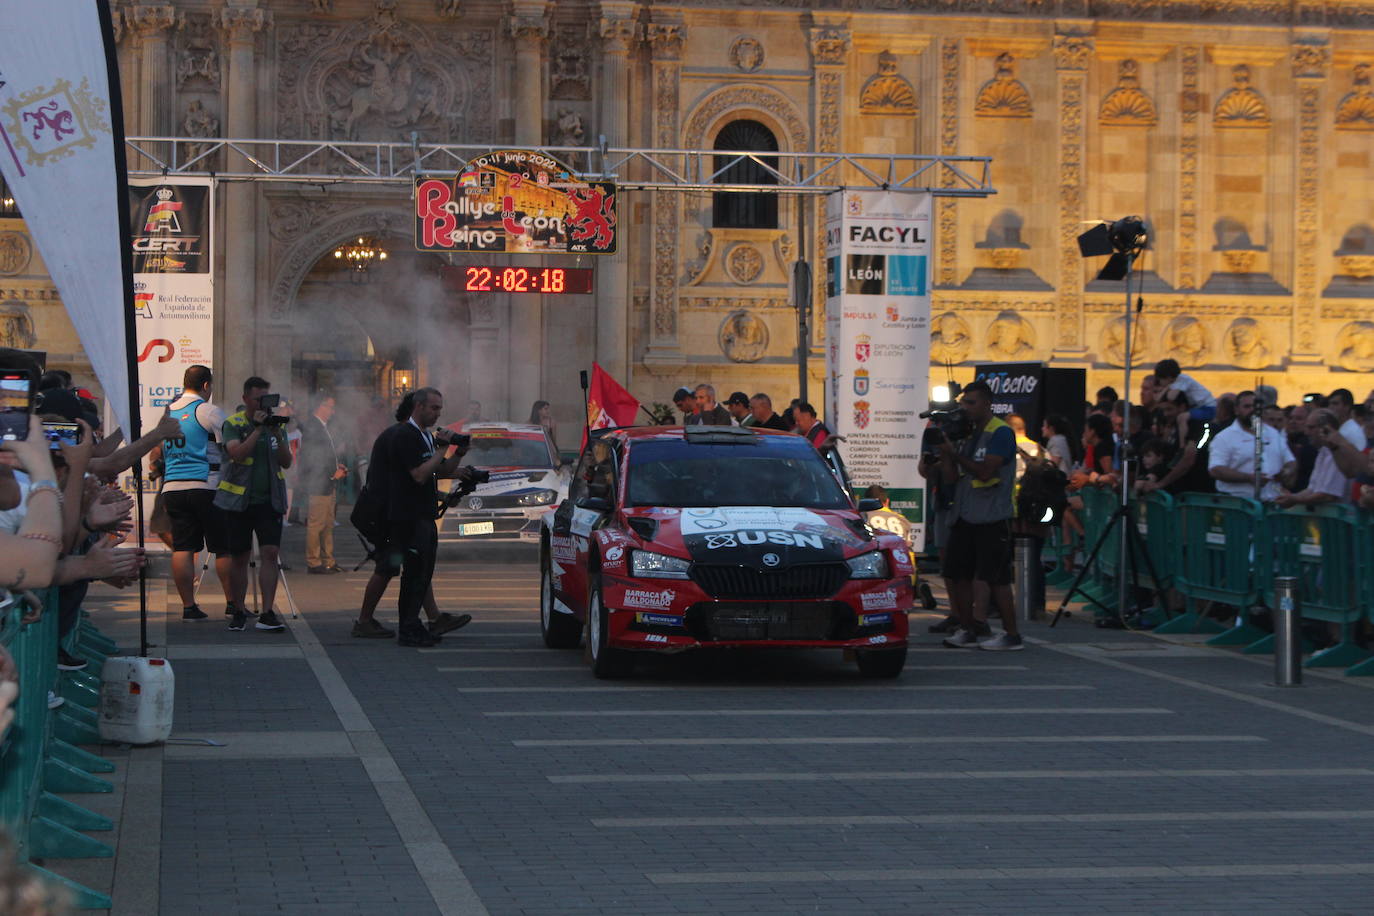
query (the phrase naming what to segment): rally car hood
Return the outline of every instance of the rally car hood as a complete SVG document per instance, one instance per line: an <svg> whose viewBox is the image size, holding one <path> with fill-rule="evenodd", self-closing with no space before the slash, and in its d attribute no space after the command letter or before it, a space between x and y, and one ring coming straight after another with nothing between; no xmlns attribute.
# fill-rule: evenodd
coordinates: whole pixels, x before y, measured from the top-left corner
<svg viewBox="0 0 1374 916"><path fill-rule="evenodd" d="M669 548L672 553L689 556L694 562L716 565L740 565L765 568L840 561L877 546L877 539L859 532L865 531L858 514L851 510L757 507L721 507L717 508L658 508L634 510L629 516L653 519L658 525L652 539L654 549Z"/></svg>

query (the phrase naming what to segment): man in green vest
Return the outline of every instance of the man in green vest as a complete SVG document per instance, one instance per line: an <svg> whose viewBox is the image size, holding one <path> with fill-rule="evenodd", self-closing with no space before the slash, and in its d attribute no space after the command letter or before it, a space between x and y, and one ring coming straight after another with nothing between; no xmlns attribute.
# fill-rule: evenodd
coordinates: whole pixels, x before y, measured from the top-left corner
<svg viewBox="0 0 1374 916"><path fill-rule="evenodd" d="M284 631L284 625L273 609L279 569L278 556L286 504L285 470L293 464L283 417L274 417L272 409L264 409L262 399L270 392L270 383L259 377L251 377L244 382L242 408L224 421L221 440L224 452L215 504L226 523L223 541L231 558L230 585L235 597L229 630L244 630L247 616L244 606L247 588L248 564L255 535L262 555L258 572L263 604L255 628L268 631Z"/></svg>

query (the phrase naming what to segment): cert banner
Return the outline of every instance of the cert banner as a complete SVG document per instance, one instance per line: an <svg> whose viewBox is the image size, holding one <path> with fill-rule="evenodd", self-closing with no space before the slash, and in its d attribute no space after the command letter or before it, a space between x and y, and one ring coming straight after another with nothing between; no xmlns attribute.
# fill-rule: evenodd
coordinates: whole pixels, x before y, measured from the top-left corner
<svg viewBox="0 0 1374 916"><path fill-rule="evenodd" d="M168 405L181 394L184 370L195 363L212 368L214 313L212 249L213 187L211 178L169 178L129 180L131 233L135 270L134 278L136 353L141 413L146 429L157 423ZM145 477L145 487L154 493L157 487ZM134 486L132 475L127 475L126 489ZM151 516L151 503L144 515Z"/></svg>
<svg viewBox="0 0 1374 916"><path fill-rule="evenodd" d="M917 417L928 404L930 291L929 272L932 203L929 193L845 190L828 196L826 234L828 357L827 419L833 431L846 438L843 454L855 487L879 484L888 489L892 507L913 522L913 544L923 543L924 483L917 469L924 422Z"/></svg>

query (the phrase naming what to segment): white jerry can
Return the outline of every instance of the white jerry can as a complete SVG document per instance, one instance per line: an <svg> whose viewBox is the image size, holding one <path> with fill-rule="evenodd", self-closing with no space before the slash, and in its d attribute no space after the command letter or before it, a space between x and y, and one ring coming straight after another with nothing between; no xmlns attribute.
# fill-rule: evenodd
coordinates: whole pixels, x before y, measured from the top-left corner
<svg viewBox="0 0 1374 916"><path fill-rule="evenodd" d="M99 724L99 734L104 741L137 745L157 743L167 739L172 731L174 704L174 676L171 664L166 658L108 657L103 664Z"/></svg>

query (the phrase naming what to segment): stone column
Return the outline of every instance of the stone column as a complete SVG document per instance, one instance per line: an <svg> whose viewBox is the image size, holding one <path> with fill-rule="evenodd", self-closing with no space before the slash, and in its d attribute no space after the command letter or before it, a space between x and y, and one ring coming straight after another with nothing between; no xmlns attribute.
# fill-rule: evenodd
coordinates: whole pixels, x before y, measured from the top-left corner
<svg viewBox="0 0 1374 916"><path fill-rule="evenodd" d="M1188 44L1179 50L1181 74L1180 124L1179 137L1179 174L1177 192L1178 227L1176 248L1178 260L1177 288L1181 290L1197 290L1201 282L1198 263L1198 190L1200 139L1200 114L1204 106L1199 84L1202 47Z"/></svg>
<svg viewBox="0 0 1374 916"><path fill-rule="evenodd" d="M1292 336L1292 356L1295 363L1316 364L1322 362L1317 331L1320 317L1320 273L1318 265L1322 234L1320 133L1325 107L1325 84L1329 72L1331 52L1326 35L1308 35L1299 36L1292 49L1293 76L1297 85L1295 231L1294 300Z"/></svg>
<svg viewBox="0 0 1374 916"><path fill-rule="evenodd" d="M129 26L139 38L140 71L137 88L138 112L137 126L139 133L145 136L162 136L168 134L170 125L168 92L171 84L168 74L168 32L177 22L176 9L170 5L139 4L126 8L125 15Z"/></svg>
<svg viewBox="0 0 1374 916"><path fill-rule="evenodd" d="M521 148L537 147L544 142L544 100L543 57L549 31L546 0L515 0L507 25L514 44L515 66L513 85L515 145ZM544 353L543 300L538 294L509 294L509 360L507 366L508 417L522 420L534 401L545 396Z"/></svg>
<svg viewBox="0 0 1374 916"><path fill-rule="evenodd" d="M218 299L216 335L222 355L214 369L225 382L220 387L227 396L244 376L268 371L262 363L271 337L252 333L260 321L256 292L256 189L248 182L232 182L222 185L224 213L220 249L224 265L224 283ZM270 23L270 12L254 8L229 7L221 10L219 22L227 37L229 64L226 109L225 137L250 138L258 136L255 100L256 84L255 35ZM250 166L239 154L227 154L226 169L231 172L246 170Z"/></svg>
<svg viewBox="0 0 1374 916"><path fill-rule="evenodd" d="M678 327L679 236L681 225L681 194L674 192L655 192L653 196L653 269L648 348L643 361L648 366L669 369L685 363L679 348ZM655 20L649 24L647 34L652 54L652 147L660 149L679 148L681 54L686 35L686 25L674 20L679 11L655 7Z"/></svg>
<svg viewBox="0 0 1374 916"><path fill-rule="evenodd" d="M960 124L960 82L962 57L960 40L956 38L943 38L940 43L940 93L939 154L943 156L957 156ZM938 252L935 286L953 288L959 284L961 274L958 259L958 212L959 202L957 198L938 198L935 203L935 214L937 226ZM941 186L952 187L956 179L950 170L942 170Z"/></svg>
<svg viewBox="0 0 1374 916"><path fill-rule="evenodd" d="M629 284L630 210L626 196L617 201L619 212L617 254L596 258L597 286L595 359L622 384L629 385ZM630 0L602 0L599 27L603 56L600 88L600 126L609 146L627 146L629 141L629 57L642 38L642 28L636 19L638 4Z"/></svg>
<svg viewBox="0 0 1374 916"><path fill-rule="evenodd" d="M1057 74L1057 99L1059 131L1057 143L1057 154L1060 253L1056 295L1056 326L1054 355L1057 359L1080 360L1086 355L1083 313L1084 283L1083 261L1077 246L1077 236L1081 233L1084 208L1085 100L1088 67L1093 56L1093 41L1089 36L1059 34L1054 38L1054 51Z"/></svg>
<svg viewBox="0 0 1374 916"><path fill-rule="evenodd" d="M815 127L815 152L840 152L842 122L841 101L844 97L843 78L851 43L851 35L846 23L825 23L811 28L809 34L815 84L813 120ZM823 353L826 330L825 213L825 198L812 196L806 204L803 197L795 197L798 206L809 206L814 210L810 215L811 262L813 281L812 302L808 319L810 340L798 343L816 355Z"/></svg>

